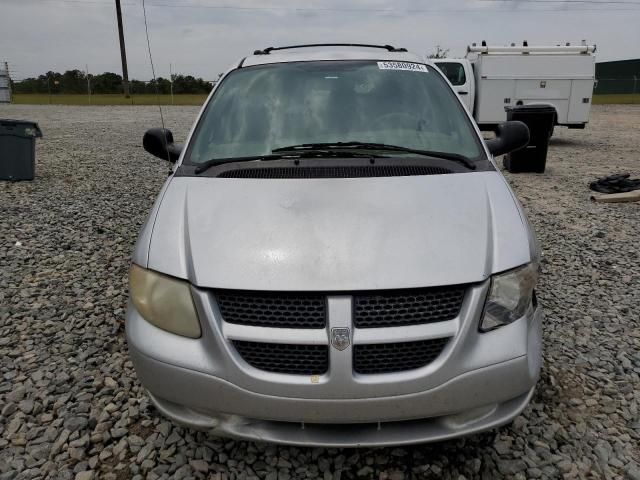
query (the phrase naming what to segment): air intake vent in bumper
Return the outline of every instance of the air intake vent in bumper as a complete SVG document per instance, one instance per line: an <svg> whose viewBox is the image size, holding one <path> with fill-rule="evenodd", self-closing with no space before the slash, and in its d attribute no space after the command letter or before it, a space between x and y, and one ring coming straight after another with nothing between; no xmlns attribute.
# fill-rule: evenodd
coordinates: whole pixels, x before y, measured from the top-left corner
<svg viewBox="0 0 640 480"><path fill-rule="evenodd" d="M449 338L434 339L397 343L354 345L353 350L353 365L354 371L360 374L379 374L397 372L415 369L426 366L438 357L448 342Z"/></svg>
<svg viewBox="0 0 640 480"><path fill-rule="evenodd" d="M454 286L450 287L441 287L356 293L353 298L354 314L354 323L357 328L372 328L405 326L430 323L454 319L459 313L466 288L465 286Z"/></svg>
<svg viewBox="0 0 640 480"><path fill-rule="evenodd" d="M235 324L279 328L313 329L326 327L326 300L323 294L263 292L224 290L216 290L215 295L217 303L224 321Z"/></svg>
<svg viewBox="0 0 640 480"><path fill-rule="evenodd" d="M233 341L233 345L244 360L255 368L269 372L300 375L318 375L326 373L328 369L328 345L305 345L283 344L242 341Z"/></svg>

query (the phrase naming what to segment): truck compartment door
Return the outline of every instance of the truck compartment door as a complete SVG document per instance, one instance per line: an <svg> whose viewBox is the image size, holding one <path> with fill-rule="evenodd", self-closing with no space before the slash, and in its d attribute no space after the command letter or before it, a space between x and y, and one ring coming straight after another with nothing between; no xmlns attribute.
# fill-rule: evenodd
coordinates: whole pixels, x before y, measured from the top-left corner
<svg viewBox="0 0 640 480"><path fill-rule="evenodd" d="M572 84L569 108L568 123L576 123L580 124L588 122L592 99L593 89L593 80L588 79L580 80L573 80Z"/></svg>
<svg viewBox="0 0 640 480"><path fill-rule="evenodd" d="M492 79L480 78L477 84L476 99L475 118L478 124L493 124L505 121L506 117L505 107L511 106L515 105L515 80L507 79Z"/></svg>
<svg viewBox="0 0 640 480"><path fill-rule="evenodd" d="M538 99L542 100L561 99L569 99L571 88L571 80L566 79L556 80L534 79L518 79L516 87L516 99Z"/></svg>
<svg viewBox="0 0 640 480"><path fill-rule="evenodd" d="M524 104L534 104L536 103L554 105L557 113L557 122L562 124L567 122L569 109L569 100L571 93L571 79L518 79L516 82L516 88L515 101L520 101Z"/></svg>

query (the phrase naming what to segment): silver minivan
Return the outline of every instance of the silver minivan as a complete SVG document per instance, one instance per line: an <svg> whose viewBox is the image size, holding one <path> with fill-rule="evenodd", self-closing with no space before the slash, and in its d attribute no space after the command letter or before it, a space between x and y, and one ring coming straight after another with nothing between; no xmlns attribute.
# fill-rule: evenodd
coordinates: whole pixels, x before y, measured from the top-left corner
<svg viewBox="0 0 640 480"><path fill-rule="evenodd" d="M159 412L181 424L225 436L300 445L354 446L407 444L443 440L492 428L510 422L530 402L541 366L541 309L536 300L539 252L534 234L520 205L493 159L528 143L528 129L520 121L499 124L495 137L486 142L442 73L430 62L392 46L334 44L261 49L236 64L218 82L198 116L184 146L175 144L169 129L149 129L142 142L147 151L174 164L140 234L132 259L126 329L130 355L138 376Z"/></svg>

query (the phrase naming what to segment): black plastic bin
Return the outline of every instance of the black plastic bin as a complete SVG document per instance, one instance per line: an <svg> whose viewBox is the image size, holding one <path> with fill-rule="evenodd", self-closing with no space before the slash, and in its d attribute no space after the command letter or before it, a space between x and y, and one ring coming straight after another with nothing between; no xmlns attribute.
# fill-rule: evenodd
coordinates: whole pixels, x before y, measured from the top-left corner
<svg viewBox="0 0 640 480"><path fill-rule="evenodd" d="M35 176L35 139L43 136L37 123L31 121L4 119L0 119L0 180L33 180Z"/></svg>
<svg viewBox="0 0 640 480"><path fill-rule="evenodd" d="M527 146L519 150L512 152L504 157L503 163L505 168L510 172L534 172L541 173L545 170L548 146L555 122L556 116L556 111L554 107L546 105L537 105L524 105L506 108L507 116L507 120L516 120L521 121L528 126L530 133L530 140Z"/></svg>

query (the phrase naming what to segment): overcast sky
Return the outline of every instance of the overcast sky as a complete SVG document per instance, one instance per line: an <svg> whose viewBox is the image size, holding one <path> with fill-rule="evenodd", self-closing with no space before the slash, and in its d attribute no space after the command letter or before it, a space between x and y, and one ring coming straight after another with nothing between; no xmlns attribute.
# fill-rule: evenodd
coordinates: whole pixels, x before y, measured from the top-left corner
<svg viewBox="0 0 640 480"><path fill-rule="evenodd" d="M308 0L302 1L262 0L146 0L146 5L152 51L157 75L168 77L170 62L174 71L214 79L230 65L257 48L285 44L327 42L387 43L406 47L415 53L426 54L434 50L437 44L450 49L450 56L463 56L467 45L485 39L490 44L505 44L527 40L532 44L577 43L584 39L597 44L599 61L640 57L640 0L421 0ZM0 61L8 61L14 78L20 79L53 70L83 69L87 64L91 73L107 71L121 73L114 0L0 0ZM122 0L130 78L151 79L142 11L142 0Z"/></svg>

